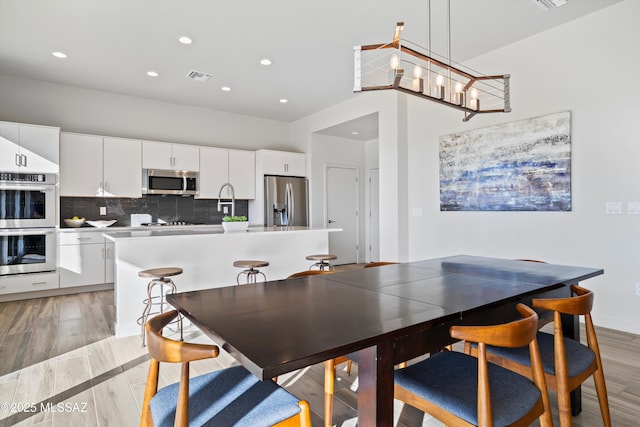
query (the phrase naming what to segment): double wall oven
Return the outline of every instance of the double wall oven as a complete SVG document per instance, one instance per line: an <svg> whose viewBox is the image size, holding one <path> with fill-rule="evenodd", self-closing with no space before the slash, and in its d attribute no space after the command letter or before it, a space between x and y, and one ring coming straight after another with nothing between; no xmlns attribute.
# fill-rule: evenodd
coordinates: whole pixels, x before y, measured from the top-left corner
<svg viewBox="0 0 640 427"><path fill-rule="evenodd" d="M57 204L56 183L56 174L0 172L0 276L29 273L56 271L57 256L56 209Z"/></svg>

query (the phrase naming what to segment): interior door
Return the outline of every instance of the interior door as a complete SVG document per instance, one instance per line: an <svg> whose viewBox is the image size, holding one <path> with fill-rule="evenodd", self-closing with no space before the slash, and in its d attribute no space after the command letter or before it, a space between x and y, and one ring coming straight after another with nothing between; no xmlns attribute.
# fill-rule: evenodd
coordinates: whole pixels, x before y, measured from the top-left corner
<svg viewBox="0 0 640 427"><path fill-rule="evenodd" d="M343 264L356 263L358 259L358 191L357 168L327 166L327 198L326 202L327 210L327 228L341 228L343 231L329 233L329 251L337 256L336 264Z"/></svg>
<svg viewBox="0 0 640 427"><path fill-rule="evenodd" d="M369 196L369 245L368 257L367 262L373 262L380 261L379 234L379 169L371 169L369 172L368 188Z"/></svg>

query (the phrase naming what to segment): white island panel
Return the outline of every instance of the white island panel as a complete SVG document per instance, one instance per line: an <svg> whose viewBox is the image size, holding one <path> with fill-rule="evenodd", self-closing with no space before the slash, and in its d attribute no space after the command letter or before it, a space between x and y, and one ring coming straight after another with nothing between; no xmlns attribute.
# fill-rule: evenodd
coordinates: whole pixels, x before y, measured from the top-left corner
<svg viewBox="0 0 640 427"><path fill-rule="evenodd" d="M269 262L269 266L261 269L269 280L283 279L295 272L307 270L312 263L304 258L308 255L318 253L328 253L328 233L341 229L309 229L305 227L275 228L251 227L248 232L236 232L226 233L219 230L200 230L111 232L105 235L115 243L115 276L116 336L138 335L141 331L137 321L144 308L143 301L146 297L146 290L149 279L138 277L138 272L146 269L165 267L179 267L183 269L183 274L172 277L179 292L235 285L237 276L241 269L232 266L235 260L263 260Z"/></svg>

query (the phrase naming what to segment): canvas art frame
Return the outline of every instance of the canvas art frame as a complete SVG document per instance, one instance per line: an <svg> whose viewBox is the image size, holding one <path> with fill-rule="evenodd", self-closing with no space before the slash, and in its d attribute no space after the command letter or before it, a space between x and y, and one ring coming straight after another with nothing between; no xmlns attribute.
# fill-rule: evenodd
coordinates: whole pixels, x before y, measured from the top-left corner
<svg viewBox="0 0 640 427"><path fill-rule="evenodd" d="M564 111L547 115L441 136L439 150L440 182L440 211L571 211L571 111Z"/></svg>

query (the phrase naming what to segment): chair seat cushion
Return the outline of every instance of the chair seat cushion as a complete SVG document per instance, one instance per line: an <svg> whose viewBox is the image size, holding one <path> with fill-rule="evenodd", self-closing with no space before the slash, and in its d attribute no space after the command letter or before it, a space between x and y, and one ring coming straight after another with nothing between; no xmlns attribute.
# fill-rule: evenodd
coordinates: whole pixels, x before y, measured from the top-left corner
<svg viewBox="0 0 640 427"><path fill-rule="evenodd" d="M434 404L474 425L478 425L477 409L478 363L477 358L458 352L442 352L408 367L395 371L395 383L416 395ZM499 426L509 425L521 418L530 411L541 397L540 391L530 380L501 367L488 363L491 398L494 425Z"/></svg>
<svg viewBox="0 0 640 427"><path fill-rule="evenodd" d="M272 381L261 381L242 366L237 366L192 378L189 383L189 426L214 426L218 427L229 426L270 426L299 413L298 399ZM173 427L175 417L179 383L175 383L160 390L153 398L150 403L151 414L156 427Z"/></svg>
<svg viewBox="0 0 640 427"><path fill-rule="evenodd" d="M592 350L576 341L565 337L564 342L566 354L568 374L570 378L583 373L595 360L595 355ZM554 338L552 334L542 332L538 332L537 337L545 372L555 376L554 347ZM526 366L530 366L530 357L528 347L510 348L487 346L487 351L504 358L509 359Z"/></svg>

